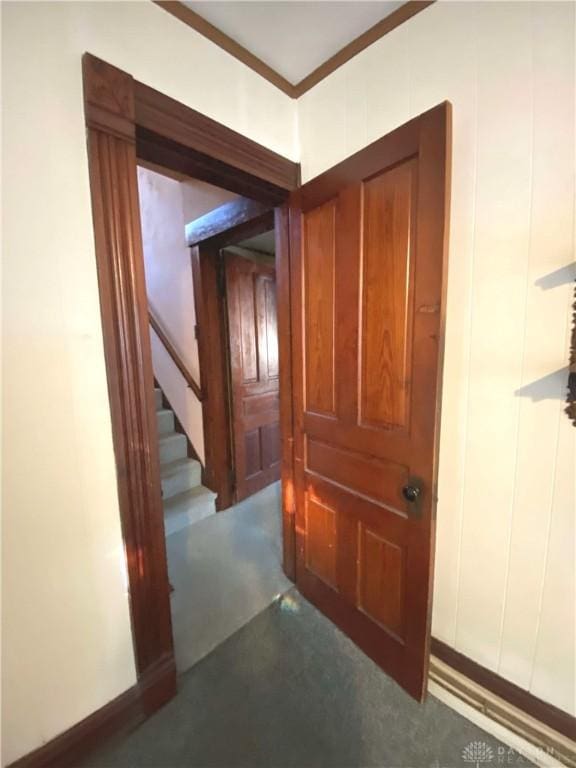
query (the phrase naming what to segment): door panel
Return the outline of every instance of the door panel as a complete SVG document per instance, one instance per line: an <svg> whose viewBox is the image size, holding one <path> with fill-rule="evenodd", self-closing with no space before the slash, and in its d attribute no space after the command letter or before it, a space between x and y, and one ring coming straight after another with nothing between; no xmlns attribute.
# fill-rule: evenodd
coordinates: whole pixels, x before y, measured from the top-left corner
<svg viewBox="0 0 576 768"><path fill-rule="evenodd" d="M232 393L234 464L237 501L245 498L278 479L280 474L279 389L278 351L275 272L273 268L227 253L225 263L228 321L230 344L231 389Z"/></svg>
<svg viewBox="0 0 576 768"><path fill-rule="evenodd" d="M418 700L425 694L428 655L440 384L447 216L449 105L442 105L368 147L293 193L290 210L291 243L294 416L294 470L297 538L296 573L299 588Z"/></svg>
<svg viewBox="0 0 576 768"><path fill-rule="evenodd" d="M413 280L410 270L412 205L416 179L416 162L410 160L380 174L364 183L360 192L364 202L362 221L363 248L360 253L362 287L360 291L361 343L360 422L385 429L406 427L409 404L409 352L410 332L409 325Z"/></svg>
<svg viewBox="0 0 576 768"><path fill-rule="evenodd" d="M391 509L403 510L405 504L400 491L408 478L408 471L405 466L373 456L368 458L365 453L359 453L316 441L306 436L306 470L352 491L356 491L370 498L377 503L384 504Z"/></svg>
<svg viewBox="0 0 576 768"><path fill-rule="evenodd" d="M404 635L404 548L379 535L362 522L359 527L358 556L358 607L372 619L401 640Z"/></svg>
<svg viewBox="0 0 576 768"><path fill-rule="evenodd" d="M336 566L337 543L336 538L336 514L334 510L324 504L320 503L313 498L306 498L306 523L307 527L306 550L306 568L327 584L335 588L337 583Z"/></svg>
<svg viewBox="0 0 576 768"><path fill-rule="evenodd" d="M267 374L267 381L278 380L279 372L277 321L276 290L275 276L274 279L265 279L263 282L264 293L263 302L263 323L265 334L262 338L262 343L265 347L260 357L266 360Z"/></svg>
<svg viewBox="0 0 576 768"><path fill-rule="evenodd" d="M306 396L307 410L318 413L333 414L335 400L334 339L335 216L336 206L333 200L311 211L304 217L306 256L304 263L305 299L305 331L307 342L305 349L306 373Z"/></svg>

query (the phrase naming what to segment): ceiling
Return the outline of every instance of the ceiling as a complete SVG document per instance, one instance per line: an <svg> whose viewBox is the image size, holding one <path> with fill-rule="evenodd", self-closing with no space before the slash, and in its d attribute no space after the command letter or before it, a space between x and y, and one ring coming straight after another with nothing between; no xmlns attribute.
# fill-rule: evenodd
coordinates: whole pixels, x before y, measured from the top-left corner
<svg viewBox="0 0 576 768"><path fill-rule="evenodd" d="M404 0L342 0L335 2L331 0L197 0L187 0L184 4L263 61L292 84L296 84L357 37L404 4Z"/></svg>

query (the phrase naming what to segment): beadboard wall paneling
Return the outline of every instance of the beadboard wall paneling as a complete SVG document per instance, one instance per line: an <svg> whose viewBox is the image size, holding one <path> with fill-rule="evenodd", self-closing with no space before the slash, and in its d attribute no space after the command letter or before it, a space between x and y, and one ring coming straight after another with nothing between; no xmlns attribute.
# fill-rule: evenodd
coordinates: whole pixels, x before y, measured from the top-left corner
<svg viewBox="0 0 576 768"><path fill-rule="evenodd" d="M306 181L417 114L446 99L453 103L453 173L446 347L441 434L438 521L433 628L434 635L481 664L567 712L574 713L575 596L574 547L576 432L563 413L571 286L550 276L574 261L574 4L558 2L436 3L370 47L298 101L302 174Z"/></svg>

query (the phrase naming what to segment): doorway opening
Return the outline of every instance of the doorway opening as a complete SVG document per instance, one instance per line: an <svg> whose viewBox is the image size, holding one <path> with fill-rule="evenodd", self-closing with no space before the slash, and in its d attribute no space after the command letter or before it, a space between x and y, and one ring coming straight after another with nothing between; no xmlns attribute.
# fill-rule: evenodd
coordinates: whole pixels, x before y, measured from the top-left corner
<svg viewBox="0 0 576 768"><path fill-rule="evenodd" d="M184 672L269 606L271 602L292 586L282 571L279 396L279 384L274 213L270 207L202 181L139 164L138 186L158 440L158 450L175 656L178 672Z"/></svg>
<svg viewBox="0 0 576 768"><path fill-rule="evenodd" d="M297 165L132 79L129 75L87 55L84 59L86 111L98 274L123 531L126 545L137 668L148 712L174 694L175 674L151 358L137 188L137 160L222 187L247 198L232 226L251 227L249 219L274 211L281 443L283 562L285 573L297 583L298 589L417 700L426 695L429 654L447 245L450 132L450 104L444 103L419 116L300 187ZM202 305L213 329L223 322L218 302L207 302L223 278L217 266L222 248L242 241L226 242L231 220L203 222L209 235L194 238L192 253L196 306ZM207 374L204 419L230 427L225 415L232 399L222 389L217 397L209 388L225 378ZM221 349L200 331L199 356L222 366ZM244 216L254 201L264 209L253 216ZM244 426L244 452L250 427Z"/></svg>

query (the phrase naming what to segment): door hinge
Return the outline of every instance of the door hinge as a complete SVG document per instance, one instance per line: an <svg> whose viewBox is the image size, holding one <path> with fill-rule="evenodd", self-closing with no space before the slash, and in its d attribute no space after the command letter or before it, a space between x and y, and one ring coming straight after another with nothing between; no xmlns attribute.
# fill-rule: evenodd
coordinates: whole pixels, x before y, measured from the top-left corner
<svg viewBox="0 0 576 768"><path fill-rule="evenodd" d="M229 486L231 491L234 492L236 491L236 477L235 472L233 468L229 468Z"/></svg>

